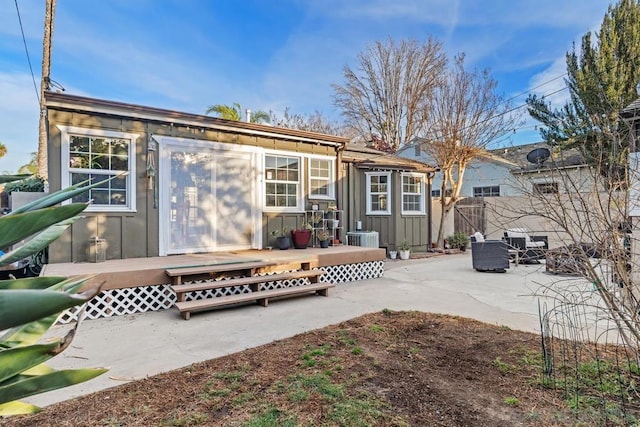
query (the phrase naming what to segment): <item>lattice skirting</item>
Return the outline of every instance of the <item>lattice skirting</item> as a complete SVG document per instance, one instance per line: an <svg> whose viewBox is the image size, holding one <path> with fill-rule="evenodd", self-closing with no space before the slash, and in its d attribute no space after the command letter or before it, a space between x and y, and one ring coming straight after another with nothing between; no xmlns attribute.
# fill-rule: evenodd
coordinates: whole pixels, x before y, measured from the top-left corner
<svg viewBox="0 0 640 427"><path fill-rule="evenodd" d="M144 286L103 291L91 300L84 308L84 318L92 319L161 310L170 308L174 305L176 297L169 284ZM321 267L326 272L321 277L321 281L337 284L342 284L354 281L382 277L384 270L384 261L371 262ZM186 300L208 298L250 292L249 286L237 286L190 293L186 296ZM303 285L307 279L266 282L260 285L260 290ZM69 323L77 320L81 312L81 308L75 307L64 311L58 319L58 323Z"/></svg>

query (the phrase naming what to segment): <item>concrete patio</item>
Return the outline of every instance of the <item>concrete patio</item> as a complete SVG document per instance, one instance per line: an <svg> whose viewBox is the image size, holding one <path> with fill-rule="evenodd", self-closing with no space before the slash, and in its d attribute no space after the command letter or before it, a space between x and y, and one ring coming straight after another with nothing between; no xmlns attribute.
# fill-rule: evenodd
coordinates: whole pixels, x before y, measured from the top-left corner
<svg viewBox="0 0 640 427"><path fill-rule="evenodd" d="M494 324L535 333L539 331L538 307L539 297L533 296L543 288L569 279L545 273L543 264L513 266L505 273L479 273L471 268L471 253L467 252L405 261L385 261L385 277L342 284L333 289L327 298L310 297L282 300L265 308L254 305L225 309L194 315L189 322L183 321L174 309L86 321L82 323L71 347L51 362L55 368L110 367L110 372L91 381L68 388L32 397L29 401L39 405L46 405L156 374L257 346L380 310L414 310L463 316ZM51 332L62 335L70 326L55 326Z"/></svg>

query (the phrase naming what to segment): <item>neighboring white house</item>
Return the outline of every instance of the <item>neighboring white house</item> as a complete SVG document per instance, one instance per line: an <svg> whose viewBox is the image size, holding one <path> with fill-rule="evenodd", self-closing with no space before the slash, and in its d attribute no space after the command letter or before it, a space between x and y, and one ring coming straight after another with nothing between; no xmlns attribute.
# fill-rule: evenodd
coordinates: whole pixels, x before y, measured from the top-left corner
<svg viewBox="0 0 640 427"><path fill-rule="evenodd" d="M640 98L639 98L622 110L621 115L625 121L629 124L629 135L630 157L629 165L630 171L631 186L629 194L629 215L633 217L640 217Z"/></svg>
<svg viewBox="0 0 640 427"><path fill-rule="evenodd" d="M473 160L466 169L460 194L461 197L492 197L512 195L518 194L517 189L513 187L513 178L512 171L519 169L517 164L490 151L480 158ZM436 164L433 160L421 147L418 141L402 148L397 152L398 156L431 164ZM440 197L442 181L442 175L437 173L432 180L432 197Z"/></svg>
<svg viewBox="0 0 640 427"><path fill-rule="evenodd" d="M500 238L506 226L521 227L538 232L547 231L547 224L531 216L514 222L507 221L495 206L520 206L532 193L545 194L565 194L594 191L594 172L576 149L557 151L545 143L539 142L490 150L482 156L472 161L466 169L460 193L462 200L457 205L455 216L450 214L445 223L445 236L456 231L469 232L480 231L494 238ZM399 156L414 159L434 164L427 153L417 144L412 144L397 152ZM439 197L442 180L442 175L437 172L432 181L432 198ZM433 220L436 224L442 210L436 200L432 203L433 211ZM481 207L482 213L478 213L475 207Z"/></svg>
<svg viewBox="0 0 640 427"><path fill-rule="evenodd" d="M459 197L495 197L518 196L529 194L533 191L545 193L572 192L579 190L573 183L583 183L586 191L592 190L587 184L591 178L590 169L578 151L574 149L558 152L544 142L534 143L488 150L486 154L472 161L466 169ZM398 156L435 164L428 154L415 142L398 151ZM442 180L441 174L436 174L432 183L432 197L439 197ZM567 176L571 177L572 186L568 184Z"/></svg>

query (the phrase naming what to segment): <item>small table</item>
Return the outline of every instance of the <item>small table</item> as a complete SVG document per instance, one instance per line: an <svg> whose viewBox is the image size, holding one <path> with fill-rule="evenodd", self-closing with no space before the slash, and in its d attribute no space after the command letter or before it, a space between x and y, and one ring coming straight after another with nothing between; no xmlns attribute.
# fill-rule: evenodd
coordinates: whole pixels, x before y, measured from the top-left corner
<svg viewBox="0 0 640 427"><path fill-rule="evenodd" d="M585 269L584 270L583 262L577 254L568 247L560 248L546 251L546 271L553 274L582 275Z"/></svg>
<svg viewBox="0 0 640 427"><path fill-rule="evenodd" d="M509 258L514 260L514 264L517 266L519 263L520 256L521 250L519 249L508 249L509 257Z"/></svg>

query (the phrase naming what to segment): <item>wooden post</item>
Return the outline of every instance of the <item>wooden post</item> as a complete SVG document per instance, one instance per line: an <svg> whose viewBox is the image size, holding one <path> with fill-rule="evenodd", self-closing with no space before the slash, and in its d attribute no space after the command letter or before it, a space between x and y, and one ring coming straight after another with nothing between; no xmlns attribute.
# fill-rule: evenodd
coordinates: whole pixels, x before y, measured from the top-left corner
<svg viewBox="0 0 640 427"><path fill-rule="evenodd" d="M45 92L50 89L51 42L53 33L56 0L46 0L46 4L44 26L42 69L40 93L39 137L38 144L37 159L38 175L46 181L48 181L48 157L47 153L48 147L48 134L46 113Z"/></svg>

